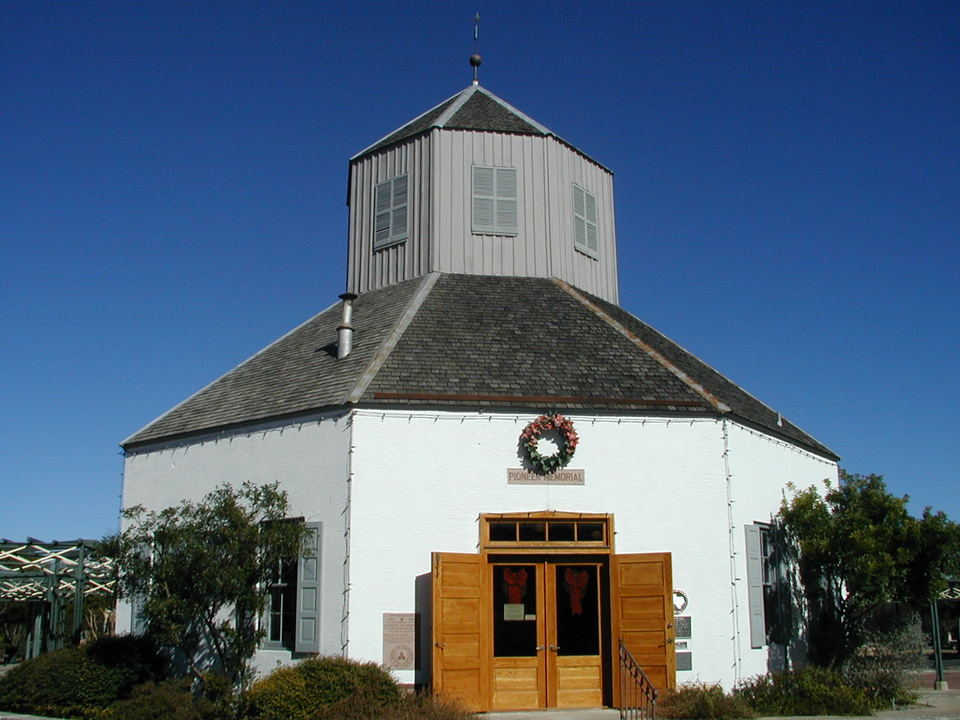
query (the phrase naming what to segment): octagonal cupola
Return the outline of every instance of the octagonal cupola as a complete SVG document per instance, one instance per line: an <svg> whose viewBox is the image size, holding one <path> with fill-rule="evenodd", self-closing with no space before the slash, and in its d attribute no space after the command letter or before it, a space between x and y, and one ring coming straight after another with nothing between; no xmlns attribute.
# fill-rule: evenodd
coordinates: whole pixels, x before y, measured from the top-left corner
<svg viewBox="0 0 960 720"><path fill-rule="evenodd" d="M348 291L360 293L433 272L529 277L557 277L613 303L618 299L612 172L476 82L356 154L350 161L348 198L349 210Z"/></svg>

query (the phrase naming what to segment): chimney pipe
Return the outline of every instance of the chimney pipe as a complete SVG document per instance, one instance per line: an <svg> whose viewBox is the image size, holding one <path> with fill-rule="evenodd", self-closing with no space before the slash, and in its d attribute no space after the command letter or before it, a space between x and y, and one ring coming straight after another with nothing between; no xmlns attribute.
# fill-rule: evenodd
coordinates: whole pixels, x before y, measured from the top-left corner
<svg viewBox="0 0 960 720"><path fill-rule="evenodd" d="M337 329L338 333L337 358L341 359L347 356L352 350L352 338L353 334L352 319L352 303L358 296L353 293L345 293L338 296L342 301L342 320Z"/></svg>

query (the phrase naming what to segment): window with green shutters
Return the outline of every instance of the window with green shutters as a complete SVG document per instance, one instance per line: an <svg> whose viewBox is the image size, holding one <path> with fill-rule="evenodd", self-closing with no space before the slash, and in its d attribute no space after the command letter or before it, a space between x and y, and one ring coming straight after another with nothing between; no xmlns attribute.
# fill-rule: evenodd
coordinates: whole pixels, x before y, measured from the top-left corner
<svg viewBox="0 0 960 720"><path fill-rule="evenodd" d="M404 241L408 236L408 175L403 175L377 184L375 191L374 250Z"/></svg>
<svg viewBox="0 0 960 720"><path fill-rule="evenodd" d="M300 556L287 558L280 561L267 588L267 605L264 621L265 636L262 647L270 649L284 649L301 653L319 653L320 627L320 578L322 541L321 536L322 523L306 523L307 534Z"/></svg>
<svg viewBox="0 0 960 720"><path fill-rule="evenodd" d="M574 214L575 246L591 255L595 256L599 254L598 241L597 205L595 196L577 185L573 185L574 199Z"/></svg>
<svg viewBox="0 0 960 720"><path fill-rule="evenodd" d="M472 232L479 234L517 235L518 226L517 173L515 168L509 167L474 166L472 174Z"/></svg>

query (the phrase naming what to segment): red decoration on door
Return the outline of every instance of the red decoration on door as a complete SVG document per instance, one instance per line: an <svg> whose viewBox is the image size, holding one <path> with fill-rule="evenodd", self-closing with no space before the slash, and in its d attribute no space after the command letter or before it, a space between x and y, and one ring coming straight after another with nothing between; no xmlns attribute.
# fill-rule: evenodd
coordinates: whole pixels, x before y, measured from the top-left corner
<svg viewBox="0 0 960 720"><path fill-rule="evenodd" d="M564 582L565 588L570 598L571 614L576 615L582 614L582 607L581 600L585 596L590 574L586 570L577 571L569 567L564 571Z"/></svg>
<svg viewBox="0 0 960 720"><path fill-rule="evenodd" d="M528 576L527 570L522 568L515 571L510 568L504 568L503 574L504 586L508 598L508 602L512 604L521 603L526 593L526 588Z"/></svg>

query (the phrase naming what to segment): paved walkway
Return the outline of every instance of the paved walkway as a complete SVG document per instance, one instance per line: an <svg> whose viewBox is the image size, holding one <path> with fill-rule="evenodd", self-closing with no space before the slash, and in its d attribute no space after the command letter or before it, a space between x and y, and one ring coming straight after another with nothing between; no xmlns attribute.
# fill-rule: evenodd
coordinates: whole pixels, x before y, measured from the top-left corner
<svg viewBox="0 0 960 720"><path fill-rule="evenodd" d="M960 689L939 691L924 688L920 690L920 702L916 705L882 711L873 716L873 720L960 720ZM612 720L619 717L619 711L612 709L588 709L584 710L553 710L478 714L478 720ZM60 719L12 713L0 711L0 720L58 720ZM851 717L818 716L816 720L859 720ZM811 720L810 716L801 717L773 718L768 720Z"/></svg>
<svg viewBox="0 0 960 720"><path fill-rule="evenodd" d="M918 691L920 695L919 704L880 712L871 717L876 720L960 720L960 690L936 691L924 688ZM479 715L477 720L611 720L619 717L618 711L610 709L589 709L587 710L557 710L490 713ZM858 720L850 717L819 716L816 720ZM772 720L811 720L810 716L802 717L769 719Z"/></svg>

